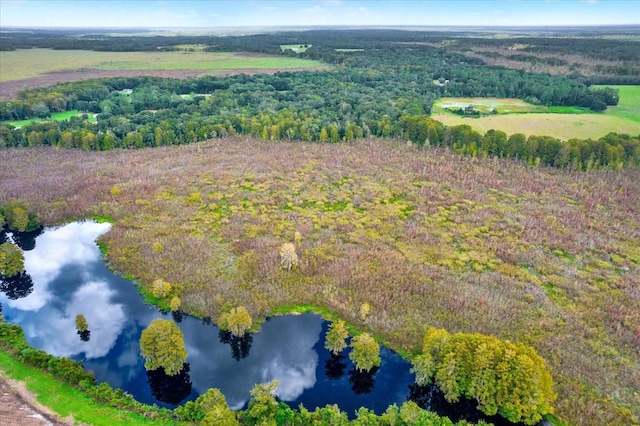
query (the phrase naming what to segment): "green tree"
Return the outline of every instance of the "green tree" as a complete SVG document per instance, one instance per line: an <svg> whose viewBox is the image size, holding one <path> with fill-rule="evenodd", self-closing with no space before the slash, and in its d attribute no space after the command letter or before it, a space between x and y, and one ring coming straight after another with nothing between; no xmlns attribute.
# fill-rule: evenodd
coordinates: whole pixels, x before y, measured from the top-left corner
<svg viewBox="0 0 640 426"><path fill-rule="evenodd" d="M325 340L325 348L337 355L347 346L346 339L348 336L348 332L345 325L344 321L338 320L331 323L327 332Z"/></svg>
<svg viewBox="0 0 640 426"><path fill-rule="evenodd" d="M13 201L8 203L6 210L6 219L9 229L18 231L22 232L26 230L29 223L29 216L26 208L21 202Z"/></svg>
<svg viewBox="0 0 640 426"><path fill-rule="evenodd" d="M187 357L183 334L176 324L172 321L158 318L153 320L149 326L143 331L140 340L141 353L145 360L145 368L148 370L154 370L162 367L166 374L174 376L179 373L182 369Z"/></svg>
<svg viewBox="0 0 640 426"><path fill-rule="evenodd" d="M461 396L476 400L481 411L489 415L498 414L513 422L523 422L527 424L534 424L540 421L543 415L553 413L552 404L556 397L551 376L547 370L545 361L530 347L501 340L495 337L478 334L458 333L451 335L446 330L430 328L426 333L423 348L423 354L414 359L413 370L416 374L416 381L420 384L429 383L432 377L449 402L458 401Z"/></svg>
<svg viewBox="0 0 640 426"><path fill-rule="evenodd" d="M8 242L0 244L0 276L11 277L20 273L24 272L24 256L22 250L17 245Z"/></svg>
<svg viewBox="0 0 640 426"><path fill-rule="evenodd" d="M75 324L77 331L82 332L84 332L88 330L88 323L84 315L82 314L77 314L75 318Z"/></svg>
<svg viewBox="0 0 640 426"><path fill-rule="evenodd" d="M246 413L253 422L253 424L270 425L276 425L275 418L278 408L278 404L275 398L275 392L280 383L276 380L273 380L268 383L256 384L250 392L252 397L248 404L248 408Z"/></svg>
<svg viewBox="0 0 640 426"><path fill-rule="evenodd" d="M177 311L179 310L181 305L181 301L180 297L176 296L173 296L170 301L169 305L171 310L173 311Z"/></svg>
<svg viewBox="0 0 640 426"><path fill-rule="evenodd" d="M235 413L228 406L226 399L219 389L212 388L202 395L196 400L196 405L199 412L204 416L201 421L200 425L223 426L231 426L239 424Z"/></svg>
<svg viewBox="0 0 640 426"><path fill-rule="evenodd" d="M152 287L151 291L154 297L159 298L163 298L167 297L170 293L172 288L171 284L161 279L157 279L152 283Z"/></svg>
<svg viewBox="0 0 640 426"><path fill-rule="evenodd" d="M218 326L223 330L228 331L239 337L243 337L246 331L250 329L252 325L252 319L249 313L245 307L239 306L221 314L218 320Z"/></svg>
<svg viewBox="0 0 640 426"><path fill-rule="evenodd" d="M362 371L369 371L374 367L380 366L381 360L379 353L380 349L378 344L370 334L366 333L352 338L351 345L352 351L349 356L351 360L355 365L357 370Z"/></svg>
<svg viewBox="0 0 640 426"><path fill-rule="evenodd" d="M32 107L32 111L34 116L36 116L40 118L44 118L50 115L50 110L48 106L43 102L36 102Z"/></svg>

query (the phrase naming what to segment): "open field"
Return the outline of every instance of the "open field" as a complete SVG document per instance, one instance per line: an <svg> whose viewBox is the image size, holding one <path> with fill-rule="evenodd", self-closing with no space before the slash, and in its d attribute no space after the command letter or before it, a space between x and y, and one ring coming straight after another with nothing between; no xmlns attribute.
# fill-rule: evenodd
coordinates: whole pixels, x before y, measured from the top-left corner
<svg viewBox="0 0 640 426"><path fill-rule="evenodd" d="M40 87L62 82L101 77L150 75L154 76L180 78L204 75L224 75L242 73L252 74L259 73L273 73L279 71L293 71L327 69L328 66L316 61L285 57L235 53L203 52L101 52L80 50L29 49L13 51L0 51L0 84L0 97L13 98L18 91L25 88Z"/></svg>
<svg viewBox="0 0 640 426"><path fill-rule="evenodd" d="M477 111L483 114L488 114L495 110L500 114L542 112L544 107L538 106L518 99L498 98L455 98L447 97L438 99L434 102L433 109L433 113L441 113L450 112L447 110L455 110L466 107L471 105Z"/></svg>
<svg viewBox="0 0 640 426"><path fill-rule="evenodd" d="M526 135L548 135L564 140L575 138L582 139L597 139L611 132L640 135L640 86L621 86L619 106L609 108L603 113L594 113L588 110L584 111L574 107L548 107L535 105L516 99L476 98L441 98L434 103L432 118L448 125L468 124L475 130L483 134L490 129L501 130L508 134L522 133ZM471 105L484 114L488 114L495 108L499 114L479 117L465 117L447 111L448 108L463 108ZM569 113L564 113L567 109Z"/></svg>
<svg viewBox="0 0 640 426"><path fill-rule="evenodd" d="M63 121L75 116L80 116L84 114L76 110L67 111L58 113L54 113L48 118L45 120ZM36 117L31 119L8 122L4 122L2 123L17 127L25 126L33 122L45 121ZM90 122L96 123L96 119L94 114L87 114L89 123Z"/></svg>
<svg viewBox="0 0 640 426"><path fill-rule="evenodd" d="M640 86L620 86L610 85L608 86L594 86L602 88L607 87L615 88L619 90L620 100L619 104L614 107L608 107L604 114L629 120L640 123Z"/></svg>
<svg viewBox="0 0 640 426"><path fill-rule="evenodd" d="M257 70L264 69L268 70L277 69L283 70L306 68L310 69L327 68L319 62L294 58L274 56L248 55L237 53L197 52L103 52L80 50L71 50L31 49L30 50L4 51L0 52L0 82L25 79L40 76L48 73L82 69L113 70L201 70L208 74L222 73L226 71L248 69Z"/></svg>
<svg viewBox="0 0 640 426"><path fill-rule="evenodd" d="M274 312L278 307L306 304L323 307L363 331L369 331L398 350L416 354L428 326L444 327L451 331L479 332L532 345L547 360L558 389L557 414L571 425L634 424L640 415L640 251L640 213L638 209L640 169L578 173L542 167L532 168L513 161L458 156L444 150L423 150L390 141L366 140L348 144L305 144L228 138L194 145L125 151L90 152L49 149L0 149L0 205L15 197L24 201L48 224L96 215L112 217L117 222L103 239L112 268L136 278L144 289L159 277L180 287L183 309L215 320L225 302L246 306L255 320ZM296 249L301 265L289 273L279 266L279 246L295 240L295 231L301 234ZM370 304L370 314L361 317L360 306ZM114 184L121 194L111 195Z"/></svg>
<svg viewBox="0 0 640 426"><path fill-rule="evenodd" d="M562 140L576 139L597 139L612 132L636 135L640 134L640 123L635 123L627 119L600 114L564 114L544 113L542 114L515 114L479 117L479 118L464 117L452 114L435 114L431 117L449 126L464 124L468 124L475 130L482 134L491 129L501 130L508 134L522 133L526 135L543 135L556 137Z"/></svg>
<svg viewBox="0 0 640 426"><path fill-rule="evenodd" d="M291 50L295 52L296 53L300 53L304 52L313 45L309 44L286 44L284 45L280 45L280 49L283 51L287 50Z"/></svg>

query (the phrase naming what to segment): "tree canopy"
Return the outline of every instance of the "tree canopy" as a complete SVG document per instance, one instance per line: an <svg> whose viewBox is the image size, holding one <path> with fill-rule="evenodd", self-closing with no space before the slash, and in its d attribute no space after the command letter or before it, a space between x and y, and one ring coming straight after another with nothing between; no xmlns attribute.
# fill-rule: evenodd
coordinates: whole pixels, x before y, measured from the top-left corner
<svg viewBox="0 0 640 426"><path fill-rule="evenodd" d="M347 346L346 339L348 336L348 332L345 325L344 321L338 320L332 322L329 326L329 328L326 334L325 343L325 348L337 355Z"/></svg>
<svg viewBox="0 0 640 426"><path fill-rule="evenodd" d="M187 357L183 334L176 324L173 321L156 318L151 323L142 333L140 341L141 354L145 359L145 368L148 370L155 370L159 368L163 368L166 374L172 376L178 374L182 369Z"/></svg>
<svg viewBox="0 0 640 426"><path fill-rule="evenodd" d="M84 315L82 314L78 314L75 318L75 325L78 332L84 332L88 330L88 323Z"/></svg>
<svg viewBox="0 0 640 426"><path fill-rule="evenodd" d="M532 348L523 344L500 340L496 337L479 334L456 333L452 335L443 329L430 328L425 335L422 354L415 358L413 370L418 384L422 385L434 382L444 392L446 400L456 403L461 397L475 399L478 403L478 408L487 415L498 414L513 422L523 422L527 424L534 424L540 421L543 415L554 412L552 405L556 397L551 376L547 369L545 360Z"/></svg>
<svg viewBox="0 0 640 426"><path fill-rule="evenodd" d="M367 333L364 333L353 338L350 345L352 350L349 356L351 360L355 365L356 369L360 371L370 371L373 367L380 367L381 359L379 354L380 348L378 344L371 335Z"/></svg>
<svg viewBox="0 0 640 426"><path fill-rule="evenodd" d="M24 272L24 255L21 249L16 245L9 242L0 244L0 276L11 277Z"/></svg>
<svg viewBox="0 0 640 426"><path fill-rule="evenodd" d="M222 330L231 332L238 337L243 337L246 331L250 329L252 325L252 319L249 313L245 307L241 306L232 308L228 311L222 313L218 319L218 325Z"/></svg>

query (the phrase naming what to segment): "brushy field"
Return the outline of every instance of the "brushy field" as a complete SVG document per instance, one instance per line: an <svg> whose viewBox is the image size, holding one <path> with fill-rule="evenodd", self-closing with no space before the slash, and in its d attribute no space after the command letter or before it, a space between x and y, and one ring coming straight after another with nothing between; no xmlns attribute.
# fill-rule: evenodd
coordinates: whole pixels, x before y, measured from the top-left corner
<svg viewBox="0 0 640 426"><path fill-rule="evenodd" d="M526 135L545 135L567 140L574 138L583 139L597 139L611 132L640 135L640 86L609 86L621 89L619 106L609 108L602 114L586 111L582 114L579 109L571 107L552 107L538 106L516 99L478 98L441 98L434 103L432 117L448 126L464 124L468 124L475 130L483 134L492 129L501 130L508 134L522 133ZM486 115L496 108L499 114L479 117L465 117L448 112L448 108L463 108L471 104L475 109Z"/></svg>
<svg viewBox="0 0 640 426"><path fill-rule="evenodd" d="M215 74L230 70L255 69L327 69L326 65L316 61L274 56L246 55L239 53L199 52L102 52L79 50L28 49L13 51L0 51L0 82L27 79L50 73L74 70L92 69L105 70L166 70L189 69L202 70L209 74Z"/></svg>
<svg viewBox="0 0 640 426"><path fill-rule="evenodd" d="M415 354L428 327L443 327L451 331L479 332L530 344L548 361L559 395L556 413L571 425L636 424L640 415L640 190L640 168L621 171L571 172L496 159L479 160L440 150L424 150L391 141L366 140L351 144L305 144L229 138L195 145L128 151L86 152L43 148L0 150L0 204L15 198L23 200L49 224L97 215L112 217L117 221L103 240L108 248L108 262L117 270L136 278L147 291L155 278L171 282L181 293L183 308L200 316L216 318L224 302L246 306L256 320L283 306L307 304L325 308L362 331L369 331L398 350ZM279 247L286 242L296 242L300 266L289 272L279 266ZM360 315L363 304L370 304L369 315Z"/></svg>

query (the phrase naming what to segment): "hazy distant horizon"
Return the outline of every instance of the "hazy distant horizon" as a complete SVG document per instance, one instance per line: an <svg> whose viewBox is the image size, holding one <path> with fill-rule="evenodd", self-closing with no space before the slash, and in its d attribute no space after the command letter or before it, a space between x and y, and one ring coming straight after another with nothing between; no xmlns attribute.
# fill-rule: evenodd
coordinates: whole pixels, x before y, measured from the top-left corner
<svg viewBox="0 0 640 426"><path fill-rule="evenodd" d="M498 0L398 0L394 1L348 0L298 0L294 1L272 0L255 1L139 0L90 0L86 1L60 0L1 0L0 5L0 28L40 28L179 29L208 29L329 26L390 27L576 27L640 25L640 0L536 0L520 1Z"/></svg>

